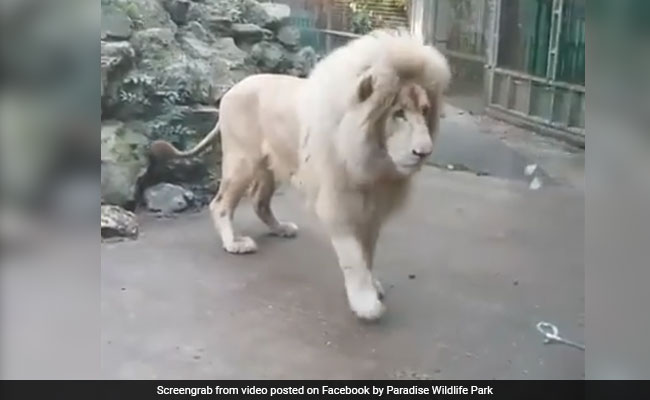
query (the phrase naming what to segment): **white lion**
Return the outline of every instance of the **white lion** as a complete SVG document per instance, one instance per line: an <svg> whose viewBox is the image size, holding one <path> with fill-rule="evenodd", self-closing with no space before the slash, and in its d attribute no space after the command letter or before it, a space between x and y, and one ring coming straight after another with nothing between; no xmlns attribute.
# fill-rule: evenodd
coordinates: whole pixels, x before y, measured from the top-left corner
<svg viewBox="0 0 650 400"><path fill-rule="evenodd" d="M210 205L211 215L225 250L231 253L249 253L257 250L253 238L236 234L232 222L233 214L241 198L249 190L257 214L276 236L294 237L298 229L295 224L277 220L269 205L277 183L290 181L302 190L309 204L327 229L342 270L350 307L359 318L370 320L378 319L385 311L382 288L371 274L375 247L381 227L388 217L405 203L412 177L432 152L442 105L442 95L451 78L448 62L440 52L401 32L376 31L335 50L318 63L307 78L265 74L250 76L237 84L221 99L219 124L194 148L182 153L165 141L157 141L151 147L155 157L184 157L196 154L208 146L220 131L222 144L222 184Z"/></svg>

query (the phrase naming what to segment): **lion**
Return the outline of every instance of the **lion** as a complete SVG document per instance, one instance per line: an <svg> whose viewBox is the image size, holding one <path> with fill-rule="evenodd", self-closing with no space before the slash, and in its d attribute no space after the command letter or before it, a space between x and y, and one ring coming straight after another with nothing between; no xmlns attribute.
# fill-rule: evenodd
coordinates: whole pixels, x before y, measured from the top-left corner
<svg viewBox="0 0 650 400"><path fill-rule="evenodd" d="M248 193L257 215L273 234L289 238L296 236L299 228L292 222L279 220L271 209L271 200L277 185L288 182L298 188L327 231L342 273L349 306L356 316L364 320L378 320L386 310L382 286L372 275L374 252L381 228L388 218L405 205L414 176L431 153L437 136L443 96L451 77L447 59L434 47L423 44L406 33L380 30L372 32L336 49L316 64L311 73L305 78L276 74L261 74L249 76L232 87L221 99L219 121L208 135L190 151L180 151L164 140L152 143L152 154L158 158L190 157L208 147L220 133L222 148L222 180L217 193L209 206L213 223L227 252L235 254L253 253L257 250L256 242L250 237L237 234L233 227L233 215L241 198Z"/></svg>

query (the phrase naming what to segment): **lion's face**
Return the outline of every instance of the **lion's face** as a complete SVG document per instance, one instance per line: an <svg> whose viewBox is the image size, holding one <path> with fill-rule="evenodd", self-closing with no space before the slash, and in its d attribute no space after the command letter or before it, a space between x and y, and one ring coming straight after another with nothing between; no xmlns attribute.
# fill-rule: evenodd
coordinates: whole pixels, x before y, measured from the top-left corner
<svg viewBox="0 0 650 400"><path fill-rule="evenodd" d="M432 114L436 112L425 91L419 85L411 84L401 88L386 116L384 131L384 140L386 152L393 163L397 172L402 175L408 176L419 170L433 150L433 144L435 133L435 124L431 124Z"/></svg>

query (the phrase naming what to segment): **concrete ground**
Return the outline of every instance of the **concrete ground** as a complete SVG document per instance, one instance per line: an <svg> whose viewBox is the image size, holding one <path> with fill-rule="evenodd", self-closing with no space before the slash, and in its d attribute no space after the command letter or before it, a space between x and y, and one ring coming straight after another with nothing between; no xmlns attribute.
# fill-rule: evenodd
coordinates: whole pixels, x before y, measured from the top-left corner
<svg viewBox="0 0 650 400"><path fill-rule="evenodd" d="M378 324L361 323L349 312L334 252L316 219L303 206L299 196L291 190L281 191L273 202L278 218L295 221L302 229L296 239L271 238L245 202L236 213L236 228L258 239L259 253L237 257L223 252L206 210L164 220L142 213L139 240L102 244L102 369L106 378L213 379L386 379L580 379L584 377L584 352L562 344L546 345L535 326L540 320L554 323L564 337L582 343L584 330L584 189L580 183L581 153L566 152L558 143L546 149L535 142L521 140L511 132L469 127L476 122L458 112L446 118L436 161L442 168L429 166L418 176L411 204L386 227L378 244L375 272L386 289L387 314ZM521 169L532 162L539 162L544 183L538 191L529 189L529 178ZM455 162L466 166L467 171L449 170L444 166Z"/></svg>

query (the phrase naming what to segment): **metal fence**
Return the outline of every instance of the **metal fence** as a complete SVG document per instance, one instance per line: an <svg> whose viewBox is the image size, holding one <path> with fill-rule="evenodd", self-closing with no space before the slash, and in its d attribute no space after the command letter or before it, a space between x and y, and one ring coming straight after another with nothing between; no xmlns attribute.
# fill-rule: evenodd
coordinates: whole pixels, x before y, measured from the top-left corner
<svg viewBox="0 0 650 400"><path fill-rule="evenodd" d="M451 91L452 98L461 106L475 111L484 110L492 115L573 141L577 144L584 145L585 74L584 70L585 26L585 0L411 0L410 17L411 29L425 41L434 45L448 56L454 76Z"/></svg>

